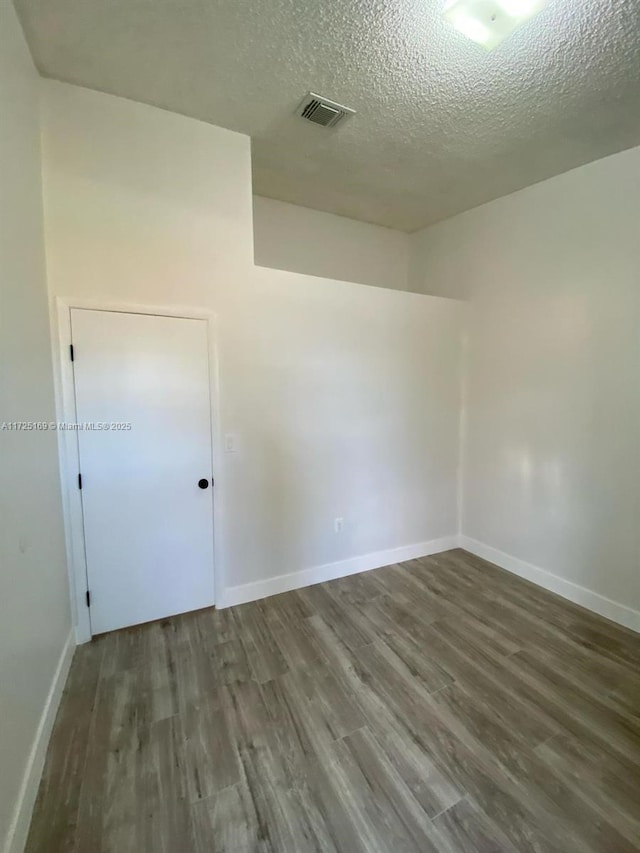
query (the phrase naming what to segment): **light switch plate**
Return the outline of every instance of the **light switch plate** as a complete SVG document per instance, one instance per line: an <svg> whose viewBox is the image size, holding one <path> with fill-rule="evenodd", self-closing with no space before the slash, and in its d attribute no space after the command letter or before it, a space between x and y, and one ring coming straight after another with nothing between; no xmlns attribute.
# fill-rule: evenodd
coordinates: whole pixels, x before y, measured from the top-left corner
<svg viewBox="0 0 640 853"><path fill-rule="evenodd" d="M225 434L224 445L225 452L228 453L237 452L238 448L238 439L236 434L232 433Z"/></svg>

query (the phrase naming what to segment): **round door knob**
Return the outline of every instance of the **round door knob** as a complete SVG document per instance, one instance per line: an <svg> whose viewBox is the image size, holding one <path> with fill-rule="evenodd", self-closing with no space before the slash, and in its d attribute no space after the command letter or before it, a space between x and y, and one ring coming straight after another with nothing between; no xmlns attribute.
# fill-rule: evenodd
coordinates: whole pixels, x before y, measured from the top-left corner
<svg viewBox="0 0 640 853"><path fill-rule="evenodd" d="M207 489L209 485L209 483L208 479L202 479L198 480L198 484L199 488L203 489Z"/></svg>

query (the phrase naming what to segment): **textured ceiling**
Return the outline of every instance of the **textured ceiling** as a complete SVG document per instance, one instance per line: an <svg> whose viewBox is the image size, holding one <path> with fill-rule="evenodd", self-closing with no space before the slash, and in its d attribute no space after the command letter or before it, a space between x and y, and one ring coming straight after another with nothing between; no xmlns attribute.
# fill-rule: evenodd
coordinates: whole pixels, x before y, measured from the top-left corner
<svg viewBox="0 0 640 853"><path fill-rule="evenodd" d="M443 0L15 0L37 64L44 75L152 104L249 134L253 140L254 191L259 194L410 231L584 163L640 143L640 0L552 0L544 11L489 55L451 28L440 16ZM308 89L357 109L357 115L331 131L309 124L291 114Z"/></svg>

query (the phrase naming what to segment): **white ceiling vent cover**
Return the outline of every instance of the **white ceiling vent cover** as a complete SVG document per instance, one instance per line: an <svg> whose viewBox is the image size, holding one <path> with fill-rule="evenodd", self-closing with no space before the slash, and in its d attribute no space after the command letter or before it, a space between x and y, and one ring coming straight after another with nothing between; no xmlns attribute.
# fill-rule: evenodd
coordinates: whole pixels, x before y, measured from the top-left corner
<svg viewBox="0 0 640 853"><path fill-rule="evenodd" d="M334 127L340 122L351 115L355 114L355 110L349 108L318 95L310 91L301 102L296 110L297 115L307 120L325 127Z"/></svg>

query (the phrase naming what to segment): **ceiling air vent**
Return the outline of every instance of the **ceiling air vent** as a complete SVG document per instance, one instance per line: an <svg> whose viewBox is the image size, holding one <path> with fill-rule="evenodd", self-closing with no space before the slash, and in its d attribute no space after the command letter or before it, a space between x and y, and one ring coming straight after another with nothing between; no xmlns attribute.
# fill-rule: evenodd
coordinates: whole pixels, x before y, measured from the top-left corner
<svg viewBox="0 0 640 853"><path fill-rule="evenodd" d="M325 127L334 127L344 119L351 115L355 114L355 110L351 109L311 92L305 96L305 97L296 110L296 114L307 120Z"/></svg>

